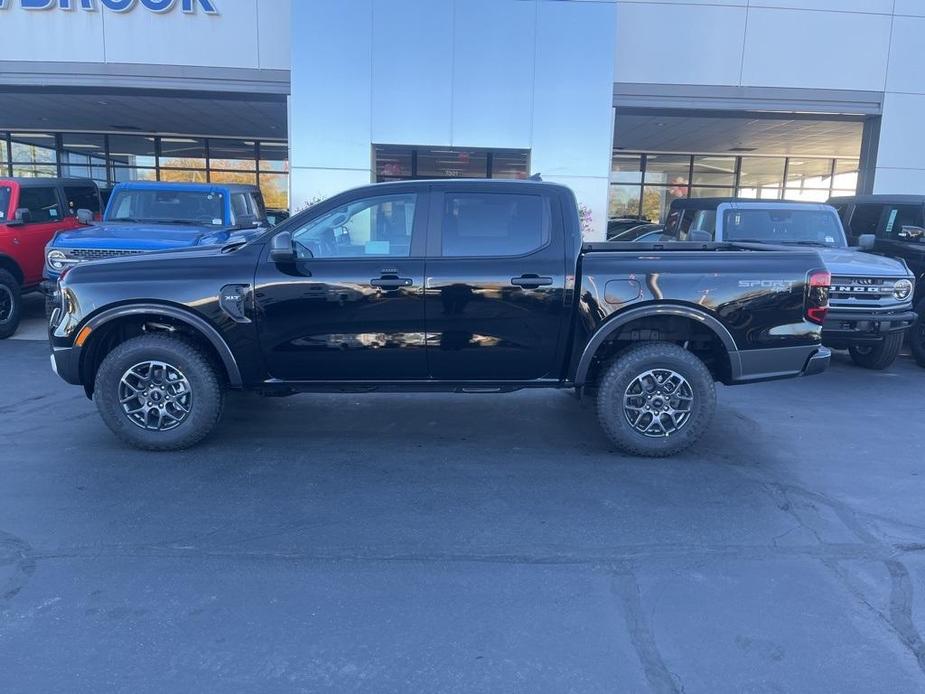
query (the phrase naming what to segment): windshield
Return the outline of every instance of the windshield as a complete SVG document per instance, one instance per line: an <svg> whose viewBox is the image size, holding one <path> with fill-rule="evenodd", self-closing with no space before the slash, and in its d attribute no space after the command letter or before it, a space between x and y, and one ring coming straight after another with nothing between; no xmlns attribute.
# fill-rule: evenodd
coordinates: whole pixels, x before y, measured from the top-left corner
<svg viewBox="0 0 925 694"><path fill-rule="evenodd" d="M155 190L127 190L117 192L109 205L107 221L117 221L224 226L224 202L222 193L209 191L171 190Z"/></svg>
<svg viewBox="0 0 925 694"><path fill-rule="evenodd" d="M814 245L839 248L847 246L838 216L832 211L809 209L803 210L736 209L725 211L723 219L723 241L746 241L790 245Z"/></svg>
<svg viewBox="0 0 925 694"><path fill-rule="evenodd" d="M4 221L7 219L7 215L11 193L11 188L7 186L0 186L0 221Z"/></svg>

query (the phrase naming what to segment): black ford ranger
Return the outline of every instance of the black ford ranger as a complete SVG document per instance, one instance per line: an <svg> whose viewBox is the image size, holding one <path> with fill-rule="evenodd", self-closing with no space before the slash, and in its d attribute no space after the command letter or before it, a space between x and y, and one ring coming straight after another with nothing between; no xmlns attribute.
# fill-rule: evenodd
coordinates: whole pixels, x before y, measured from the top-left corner
<svg viewBox="0 0 925 694"><path fill-rule="evenodd" d="M779 250L749 244L681 243L660 249L653 244L582 243L576 200L568 187L533 181L416 181L373 185L342 193L289 219L257 239L213 248L163 252L81 264L60 280L61 303L49 319L53 367L65 381L83 386L108 426L126 442L145 449L168 450L191 446L209 433L220 419L225 388L249 389L271 395L310 391L436 390L485 393L530 388L567 388L594 393L601 425L621 451L658 457L678 452L696 441L710 422L715 406L714 381L733 384L819 373L827 367L831 354L819 342L830 279L815 249Z"/></svg>
<svg viewBox="0 0 925 694"><path fill-rule="evenodd" d="M914 357L920 366L925 367L925 195L889 195L879 194L848 197L831 198L828 203L837 209L850 239L872 252L903 260L917 279L914 303L917 318L909 332L909 341Z"/></svg>

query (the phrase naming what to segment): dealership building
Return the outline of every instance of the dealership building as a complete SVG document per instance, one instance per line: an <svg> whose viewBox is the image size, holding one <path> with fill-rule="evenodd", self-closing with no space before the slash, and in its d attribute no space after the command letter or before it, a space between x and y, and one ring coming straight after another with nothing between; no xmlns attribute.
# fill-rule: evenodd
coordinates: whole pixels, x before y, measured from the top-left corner
<svg viewBox="0 0 925 694"><path fill-rule="evenodd" d="M915 0L0 0L0 175L92 177L104 188L125 180L234 181L260 184L269 206L294 209L347 188L375 181L464 177L520 178L535 173L570 186L591 215L592 237L602 237L608 217L638 215L657 220L676 197L723 196L825 200L831 195L858 192L925 193L925 54L919 48L925 32L925 2Z"/></svg>

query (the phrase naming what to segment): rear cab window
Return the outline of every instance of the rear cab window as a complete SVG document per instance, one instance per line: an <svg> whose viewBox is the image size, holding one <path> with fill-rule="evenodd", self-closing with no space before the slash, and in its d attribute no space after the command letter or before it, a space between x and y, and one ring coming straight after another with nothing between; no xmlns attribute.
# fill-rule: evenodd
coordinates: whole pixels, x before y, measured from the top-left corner
<svg viewBox="0 0 925 694"><path fill-rule="evenodd" d="M19 208L29 209L31 223L45 223L60 220L63 216L55 186L28 186L20 189Z"/></svg>
<svg viewBox="0 0 925 694"><path fill-rule="evenodd" d="M539 250L549 244L551 231L551 213L550 198L541 195L476 192L447 192L444 197L444 205L442 223L442 255L446 257L489 257L525 255Z"/></svg>
<svg viewBox="0 0 925 694"><path fill-rule="evenodd" d="M846 245L838 216L832 211L793 209L728 209L723 212L722 234L725 241L753 242L777 244L799 244L816 245L841 248Z"/></svg>

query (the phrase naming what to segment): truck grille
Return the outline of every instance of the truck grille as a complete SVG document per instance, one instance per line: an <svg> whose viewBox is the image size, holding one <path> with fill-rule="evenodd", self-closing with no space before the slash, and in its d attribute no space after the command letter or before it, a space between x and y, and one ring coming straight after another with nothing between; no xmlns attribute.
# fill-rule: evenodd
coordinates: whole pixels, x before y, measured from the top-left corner
<svg viewBox="0 0 925 694"><path fill-rule="evenodd" d="M83 261L97 260L144 253L146 251L134 250L108 249L68 249L67 253L71 257Z"/></svg>
<svg viewBox="0 0 925 694"><path fill-rule="evenodd" d="M875 278L841 277L836 276L831 279L830 300L830 305L846 307L853 306L868 308L898 303L893 295L893 288L897 278Z"/></svg>

